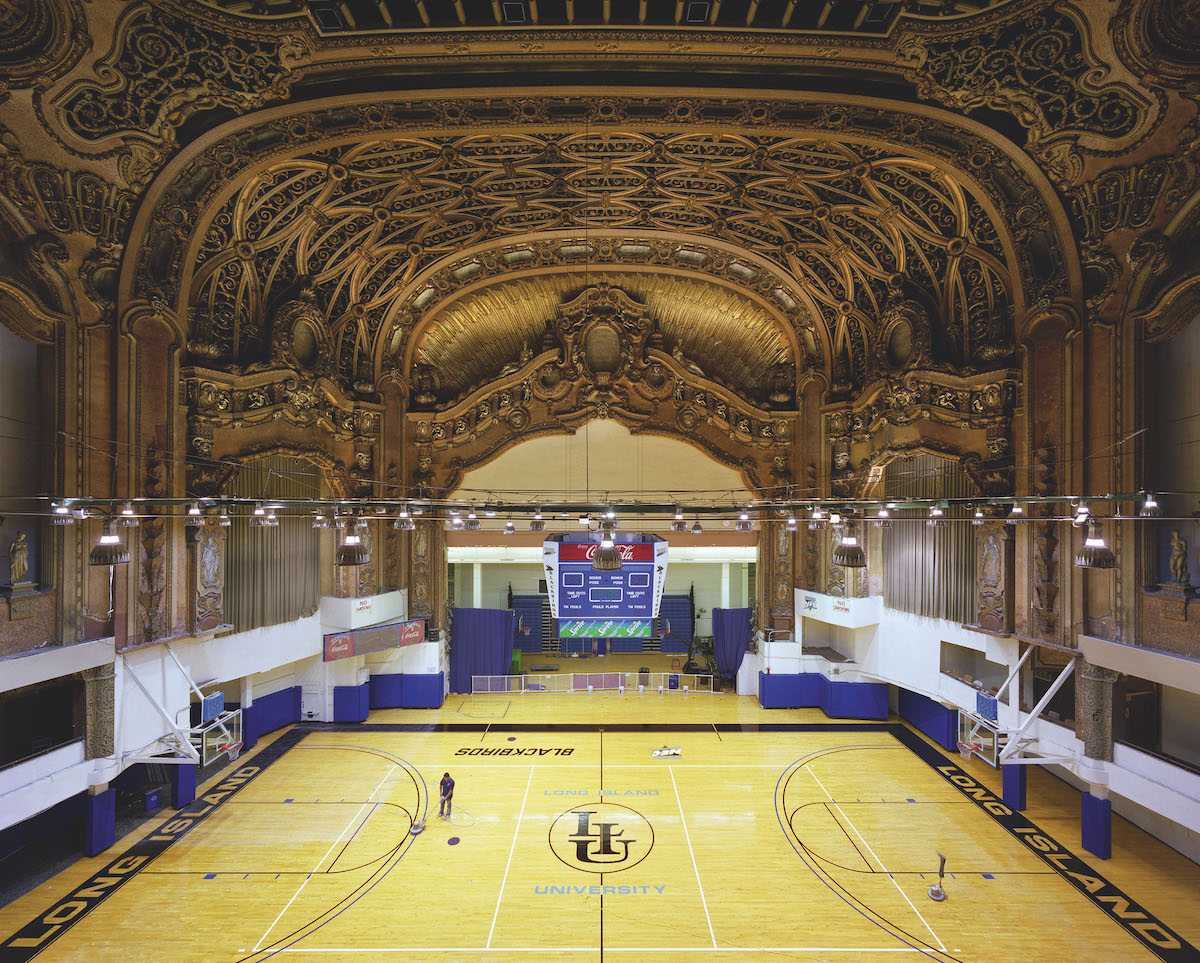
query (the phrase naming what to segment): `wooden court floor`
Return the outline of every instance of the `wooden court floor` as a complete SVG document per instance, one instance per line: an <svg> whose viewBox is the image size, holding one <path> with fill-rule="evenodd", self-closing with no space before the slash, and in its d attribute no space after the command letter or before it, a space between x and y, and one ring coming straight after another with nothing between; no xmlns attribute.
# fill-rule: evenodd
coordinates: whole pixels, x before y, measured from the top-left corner
<svg viewBox="0 0 1200 963"><path fill-rule="evenodd" d="M1030 772L1030 810L1012 814L997 798L997 773L978 761L962 765L902 724L833 723L817 710L763 711L754 700L728 695L576 695L451 697L440 711L377 711L364 726L297 726L277 734L204 786L195 804L155 820L96 859L86 860L0 911L0 959L241 960L290 959L569 960L880 960L895 956L955 960L1195 959L1200 930L1200 868L1122 820L1114 820L1114 860L1080 858L1077 794L1046 773ZM457 782L452 819L437 819L437 782L448 769ZM945 902L929 899L940 852L946 856Z"/></svg>

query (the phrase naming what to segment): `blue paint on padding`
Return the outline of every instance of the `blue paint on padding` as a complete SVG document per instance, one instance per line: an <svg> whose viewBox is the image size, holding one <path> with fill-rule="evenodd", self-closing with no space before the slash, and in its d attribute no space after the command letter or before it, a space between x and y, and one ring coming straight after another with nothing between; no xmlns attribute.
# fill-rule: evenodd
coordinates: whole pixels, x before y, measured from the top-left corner
<svg viewBox="0 0 1200 963"><path fill-rule="evenodd" d="M956 750L958 730L958 709L946 706L921 694L900 687L898 703L899 715L920 731L948 750Z"/></svg>
<svg viewBox="0 0 1200 963"><path fill-rule="evenodd" d="M170 766L171 796L171 805L175 808L181 808L196 800L196 786L197 764L180 764Z"/></svg>
<svg viewBox="0 0 1200 963"><path fill-rule="evenodd" d="M887 719L889 714L888 686L883 683L831 682L819 673L771 674L760 672L760 702L764 708L784 708L821 707L830 718L848 718Z"/></svg>
<svg viewBox="0 0 1200 963"><path fill-rule="evenodd" d="M257 697L252 705L244 710L243 727L243 750L255 744L258 738L283 726L299 722L301 718L301 686L295 685L261 697Z"/></svg>
<svg viewBox="0 0 1200 963"><path fill-rule="evenodd" d="M429 674L405 674L402 693L403 697L402 706L408 708L438 708L443 704L445 693L445 673L440 672Z"/></svg>
<svg viewBox="0 0 1200 963"><path fill-rule="evenodd" d="M369 693L369 682L356 686L334 686L333 721L344 723L364 722L368 716L370 700Z"/></svg>
<svg viewBox="0 0 1200 963"><path fill-rule="evenodd" d="M116 790L111 787L101 793L93 795L89 794L86 802L84 826L84 851L89 856L95 856L109 847L115 842L115 816Z"/></svg>
<svg viewBox="0 0 1200 963"><path fill-rule="evenodd" d="M399 673L385 673L369 676L370 709L396 708L402 706L402 696L403 674Z"/></svg>
<svg viewBox="0 0 1200 963"><path fill-rule="evenodd" d="M1111 857L1111 800L1097 798L1086 792L1081 794L1081 811L1082 845L1086 850L1099 858L1107 860Z"/></svg>
<svg viewBox="0 0 1200 963"><path fill-rule="evenodd" d="M1002 764L1002 797L1005 805L1017 812L1024 811L1026 807L1027 765Z"/></svg>

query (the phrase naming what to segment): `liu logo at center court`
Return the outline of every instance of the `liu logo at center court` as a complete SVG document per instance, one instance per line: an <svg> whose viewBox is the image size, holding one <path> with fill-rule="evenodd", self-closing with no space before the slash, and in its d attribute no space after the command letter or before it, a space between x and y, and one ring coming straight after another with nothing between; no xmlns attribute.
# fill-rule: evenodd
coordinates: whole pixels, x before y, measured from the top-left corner
<svg viewBox="0 0 1200 963"><path fill-rule="evenodd" d="M590 873L611 873L626 870L639 863L649 854L654 842L653 829L645 817L630 808L614 803L598 801L576 807L563 813L554 820L549 833L549 845L557 858L570 867Z"/></svg>

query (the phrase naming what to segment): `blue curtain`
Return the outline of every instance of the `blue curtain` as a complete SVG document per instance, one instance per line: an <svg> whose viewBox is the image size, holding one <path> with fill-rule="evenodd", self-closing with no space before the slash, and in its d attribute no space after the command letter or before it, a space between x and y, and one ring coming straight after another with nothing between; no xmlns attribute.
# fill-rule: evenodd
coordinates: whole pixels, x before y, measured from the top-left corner
<svg viewBox="0 0 1200 963"><path fill-rule="evenodd" d="M512 610L500 610L465 608L453 608L452 615L450 662L450 692L455 693L471 693L473 675L506 675L509 671L514 640L515 614Z"/></svg>
<svg viewBox="0 0 1200 963"><path fill-rule="evenodd" d="M751 608L726 609L714 608L712 612L714 647L718 670L724 677L733 677L737 672L750 641Z"/></svg>

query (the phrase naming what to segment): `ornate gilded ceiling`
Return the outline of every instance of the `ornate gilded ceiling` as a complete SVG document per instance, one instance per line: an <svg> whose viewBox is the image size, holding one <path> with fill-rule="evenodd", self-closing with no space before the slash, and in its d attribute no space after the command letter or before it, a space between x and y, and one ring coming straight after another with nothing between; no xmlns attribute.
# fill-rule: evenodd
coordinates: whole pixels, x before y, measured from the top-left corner
<svg viewBox="0 0 1200 963"><path fill-rule="evenodd" d="M423 327L426 307L448 289L536 263L576 266L669 257L675 267L703 275L742 263L740 280L788 322L804 356L795 360L850 385L871 381L882 315L900 300L918 305L930 321L930 363L970 368L995 365L1011 352L1017 316L1028 297L1063 298L1072 275L1061 227L1032 174L980 135L912 117L906 121L864 101L767 97L726 98L549 96L534 91L509 99L450 98L381 102L376 98L285 116L237 132L193 155L151 193L158 197L135 276L126 271L126 290L135 298L164 297L209 356L242 365L262 362L273 310L311 278L346 381L385 367L386 356L408 358L407 332ZM340 132L317 147L312 141L332 128ZM897 122L886 139L871 131ZM463 261L446 277L439 269Z"/></svg>

